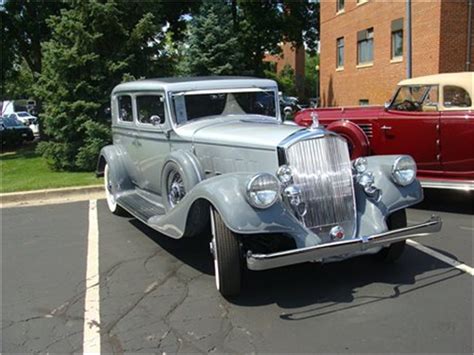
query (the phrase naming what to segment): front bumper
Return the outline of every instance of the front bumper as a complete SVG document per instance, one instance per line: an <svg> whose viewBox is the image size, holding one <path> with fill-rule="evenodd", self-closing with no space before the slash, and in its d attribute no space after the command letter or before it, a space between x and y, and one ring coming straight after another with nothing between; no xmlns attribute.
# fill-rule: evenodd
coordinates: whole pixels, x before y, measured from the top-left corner
<svg viewBox="0 0 474 355"><path fill-rule="evenodd" d="M247 265L250 270L264 270L289 265L318 260L331 257L347 255L348 257L354 253L364 251L373 247L391 244L397 242L410 238L414 238L441 231L442 222L439 216L432 216L429 220L423 223L370 236L335 242L297 249L268 254L253 254L249 251L247 255Z"/></svg>

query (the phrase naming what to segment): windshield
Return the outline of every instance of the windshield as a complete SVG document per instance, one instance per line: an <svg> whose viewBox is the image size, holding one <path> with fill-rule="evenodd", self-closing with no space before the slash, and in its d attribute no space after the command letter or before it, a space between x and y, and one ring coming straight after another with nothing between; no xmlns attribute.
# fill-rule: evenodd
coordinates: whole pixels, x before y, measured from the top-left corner
<svg viewBox="0 0 474 355"><path fill-rule="evenodd" d="M435 85L418 85L416 86L402 86L396 94L390 106L390 109L402 111L430 111L436 108L438 101L438 87Z"/></svg>
<svg viewBox="0 0 474 355"><path fill-rule="evenodd" d="M245 114L252 115L262 115L276 118L275 95L275 91L265 91L260 91L217 93L177 94L173 96L173 102L176 115L176 120L178 124L205 117L214 116L239 115Z"/></svg>
<svg viewBox="0 0 474 355"><path fill-rule="evenodd" d="M28 117L31 115L27 112L19 112L16 114L20 117Z"/></svg>
<svg viewBox="0 0 474 355"><path fill-rule="evenodd" d="M23 123L17 119L12 117L4 117L3 120L3 125L7 127L23 126Z"/></svg>

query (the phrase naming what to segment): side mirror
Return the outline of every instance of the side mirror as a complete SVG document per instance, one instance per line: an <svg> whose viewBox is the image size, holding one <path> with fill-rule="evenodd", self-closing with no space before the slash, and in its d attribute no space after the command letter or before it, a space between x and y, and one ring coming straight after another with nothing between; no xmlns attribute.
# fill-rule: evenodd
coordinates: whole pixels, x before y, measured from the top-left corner
<svg viewBox="0 0 474 355"><path fill-rule="evenodd" d="M104 113L106 117L110 117L111 115L111 109L110 107L106 107L104 110Z"/></svg>
<svg viewBox="0 0 474 355"><path fill-rule="evenodd" d="M390 99L388 102L387 100L384 104L384 109L387 110L388 110L391 104L391 103Z"/></svg>

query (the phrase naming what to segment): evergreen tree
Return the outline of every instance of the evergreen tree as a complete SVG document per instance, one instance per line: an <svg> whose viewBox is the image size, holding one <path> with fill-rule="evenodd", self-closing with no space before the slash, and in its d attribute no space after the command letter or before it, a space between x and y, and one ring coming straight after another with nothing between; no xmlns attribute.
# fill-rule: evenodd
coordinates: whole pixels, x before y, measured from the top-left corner
<svg viewBox="0 0 474 355"><path fill-rule="evenodd" d="M191 21L184 56L184 73L190 75L224 75L241 74L243 68L242 65L243 55L238 37L234 31L232 14L230 6L223 0L204 0L197 15Z"/></svg>
<svg viewBox="0 0 474 355"><path fill-rule="evenodd" d="M60 16L51 16L49 23L52 29L52 39L43 44L43 67L37 87L37 93L44 103L44 114L40 116L43 120L45 132L49 137L48 141L40 143L38 149L45 156L52 167L61 170L94 170L99 150L110 141L109 126L110 122L104 110L109 106L111 89L125 78L154 77L168 74L170 70L170 63L166 54L163 50L165 44L163 27L177 22L186 7L185 2L175 5L163 2L136 2L100 1L72 1L70 10L62 10Z"/></svg>

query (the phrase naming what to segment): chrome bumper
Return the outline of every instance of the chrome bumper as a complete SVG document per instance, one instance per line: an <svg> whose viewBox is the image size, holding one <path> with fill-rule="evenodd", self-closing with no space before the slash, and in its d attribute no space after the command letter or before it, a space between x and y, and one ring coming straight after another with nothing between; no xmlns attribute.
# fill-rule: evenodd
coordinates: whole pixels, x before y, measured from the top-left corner
<svg viewBox="0 0 474 355"><path fill-rule="evenodd" d="M407 239L423 236L440 231L442 226L442 222L439 216L432 216L429 220L423 223L370 236L319 245L269 254L253 254L249 251L247 255L247 265L250 270L264 270L289 265L349 254L366 250L377 246L386 245Z"/></svg>

